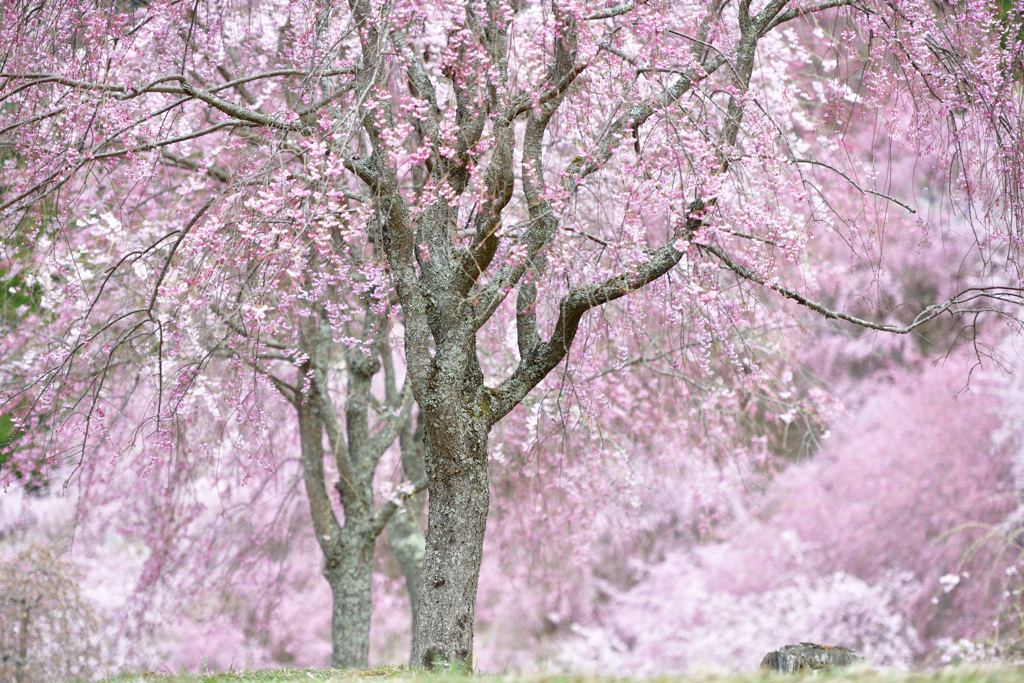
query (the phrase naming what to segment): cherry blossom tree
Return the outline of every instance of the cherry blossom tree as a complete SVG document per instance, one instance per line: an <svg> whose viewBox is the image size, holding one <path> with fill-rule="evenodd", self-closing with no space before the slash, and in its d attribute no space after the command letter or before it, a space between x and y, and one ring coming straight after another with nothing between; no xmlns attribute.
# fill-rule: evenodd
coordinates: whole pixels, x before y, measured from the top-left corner
<svg viewBox="0 0 1024 683"><path fill-rule="evenodd" d="M412 452L411 396L419 406L429 511L412 654L413 664L472 663L476 595L490 498L489 433L558 368L571 389L573 360L643 333L637 302L693 340L669 352L698 365L761 376L744 343L763 321L802 308L831 320L895 335L913 333L941 317L991 313L1013 322L1022 295L1015 262L1021 234L1019 15L981 0L944 5L873 0L658 2L475 2L438 6L412 1L182 3L167 2L13 3L4 9L2 79L4 281L36 303L18 305L7 336L0 412L10 417L7 472L39 470L92 457L114 410L145 426L147 466L172 464L189 404L215 370L222 425L260 434L268 422L264 394L276 389L296 412L310 513L334 596L334 665L364 663L373 540L420 483L412 482L377 509L371 480L382 453L398 437ZM950 225L930 209L944 201L969 219L976 236L966 247L981 267L958 273L948 298L829 300L817 278L836 258L861 260L885 271L884 232L912 225L924 242ZM906 158L939 168L940 189L912 182L909 196L895 196L888 171ZM326 481L337 472L336 500Z"/></svg>
<svg viewBox="0 0 1024 683"><path fill-rule="evenodd" d="M116 454L112 458L77 455L81 505L93 508L92 517L110 509L112 501L127 498L142 479L162 493L120 508L135 507L139 527L124 524L122 514L110 513L114 525L127 535L140 534L153 551L135 589L139 592L177 581L164 575L170 566L190 560L178 553L203 547L198 576L208 576L200 565L225 559L209 547L212 540L240 554L231 563L247 564L265 534L289 515L260 522L255 510L275 495L285 511L288 497L267 491L274 476L284 479L275 489L286 488L294 472L286 452L275 452L275 443L293 444L286 436L274 435L275 423L291 407L301 449L301 476L313 507L312 523L323 554L326 577L334 595L333 662L336 666L366 666L369 647L372 563L376 541L393 514L423 489L421 456L417 457L409 393L396 388L396 371L384 331L366 341L366 349L333 341L326 325L314 324L310 336L321 351L320 394L326 402L334 391L345 396L341 410L325 403L322 413L331 417L307 424L306 403L297 400L302 390L273 371L253 371L254 361L294 367L286 342L269 331L246 329L251 322L214 304L220 328L202 332L222 335L216 340L202 339L184 352L163 355L159 362L179 361L170 390L161 387L163 368L156 368L154 381L122 375L113 365L127 363L134 373L153 368L142 356L147 347L125 337L114 341L108 368L86 370L84 380L107 385L86 420L99 425L91 450ZM30 445L9 452L8 486L14 478L31 491L54 485L50 480L69 471L48 469L30 435L42 430L43 421L19 425ZM407 576L415 610L415 589L422 561L423 534L414 507L390 534L391 545ZM383 454L398 439L404 467L418 481L385 492L389 498L381 509L373 507L374 478ZM43 292L39 306L13 328L11 338L33 348L32 337L65 324L66 318L55 315ZM194 493L211 487L218 492L216 500L224 510L216 520L238 517L237 507L251 511L246 522L234 521L237 540L250 536L248 551L224 540L233 535L208 518L211 497ZM261 335L258 350L244 362L236 344L248 345L250 336ZM32 381L22 374L27 366L15 362L10 369L13 381L31 387ZM333 482L325 480L323 435L326 430ZM378 402L371 396L370 385L375 377L385 386ZM137 475L125 476L125 461L139 466ZM126 299L132 282L115 283L111 277L105 287L124 286ZM78 427L66 422L58 433L74 433ZM341 505L338 511L329 501L332 489ZM91 221L92 225L115 220L109 215ZM171 411L160 407L163 399L174 402ZM202 365L203 375L193 372L191 364ZM84 450L89 428L85 426L82 444ZM374 425L372 418L378 413L385 416ZM15 391L16 402L26 394Z"/></svg>
<svg viewBox="0 0 1024 683"><path fill-rule="evenodd" d="M412 396L400 386L403 368L392 359L382 274L359 248L350 251L336 225L321 225L319 237L340 247L332 257L297 247L305 274L321 271L316 287L326 296L303 310L294 291L281 301L274 292L293 291L295 252L269 265L272 279L259 281L260 257L245 244L232 258L226 253L203 266L210 242L195 229L198 221L233 182L222 168L201 168L193 161L170 153L152 161L182 171L168 176L151 175L135 209L145 211L144 228L127 236L124 206L102 212L105 186L87 187L79 198L93 208L68 214L75 244L65 243L48 217L26 229L25 215L14 218L4 266L6 351L10 351L2 429L8 486L14 478L30 489L48 486L50 477L67 476L51 466L70 461L91 490L82 502L101 507L126 490L117 462L141 460L140 472L163 493L136 511L162 529L142 531L153 553L140 578L139 590L158 584L166 567L181 561L179 547L195 547L195 523L207 501L190 499L189 493L211 474L206 462L217 460L217 474L236 483L252 480L254 470L276 470L287 462L273 452L269 436L284 404L293 408L302 452L302 474L333 600L333 663L337 666L366 666L369 647L372 562L376 540L394 513L410 498L414 507L390 533L391 544L408 579L414 607L424 544L415 500L425 484L411 421ZM398 440L405 468L416 481L391 491L384 506L374 507L373 479L383 453ZM89 320L104 339L103 361L73 368L88 344L78 344ZM147 258L160 244L189 263L188 274ZM274 215L287 210L272 190L261 197L235 197ZM198 188L205 194L195 213L180 226L181 196ZM74 384L91 402L85 412L60 406ZM30 160L18 148L7 154L6 167L14 178ZM132 186L134 171L125 164L108 181L117 186ZM249 281L241 298L228 293L223 283L236 278ZM92 461L86 453L115 452L113 468ZM50 375L34 373L57 357L64 354ZM219 500L226 506L241 503L222 489ZM324 456L328 456L335 482L324 479ZM267 485L261 481L249 502L257 504ZM176 302L167 309L159 303L164 294ZM270 252L282 248L278 237L271 237ZM331 394L344 396L342 406L333 407ZM229 165L240 162L229 153L219 158ZM220 457L227 447L244 458ZM63 439L77 440L81 447L67 449Z"/></svg>

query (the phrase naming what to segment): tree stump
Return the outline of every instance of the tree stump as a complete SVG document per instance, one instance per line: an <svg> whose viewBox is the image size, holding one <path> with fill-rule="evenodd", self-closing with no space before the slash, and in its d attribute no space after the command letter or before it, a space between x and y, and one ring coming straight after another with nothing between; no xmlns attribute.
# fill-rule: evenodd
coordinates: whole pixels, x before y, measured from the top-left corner
<svg viewBox="0 0 1024 683"><path fill-rule="evenodd" d="M773 671L788 673L794 673L806 671L815 672L831 671L864 660L858 653L845 647L833 646L802 642L797 645L789 645L768 653L761 662L761 667Z"/></svg>

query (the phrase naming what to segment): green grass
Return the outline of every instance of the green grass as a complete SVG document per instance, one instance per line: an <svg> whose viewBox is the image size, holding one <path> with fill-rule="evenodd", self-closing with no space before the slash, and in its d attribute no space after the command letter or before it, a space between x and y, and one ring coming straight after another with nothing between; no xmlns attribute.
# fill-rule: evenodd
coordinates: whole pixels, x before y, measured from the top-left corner
<svg viewBox="0 0 1024 683"><path fill-rule="evenodd" d="M449 673L426 673L399 666L380 667L364 670L240 670L227 673L183 673L174 675L128 674L109 679L105 683L308 683L312 681L326 681L340 683L356 683L387 679L399 683L464 683L471 679L478 683L627 683L633 680L648 683L826 683L1007 683L1024 683L1024 666L970 666L964 665L927 672L909 672L855 668L842 672L820 675L790 676L757 672L744 675L725 675L713 674L647 679L629 679L592 676L547 675L543 674L504 676L468 676Z"/></svg>
<svg viewBox="0 0 1024 683"><path fill-rule="evenodd" d="M316 681L354 682L362 680L388 679L423 680L440 678L439 674L420 674L406 667L396 666L392 667L380 667L363 670L323 670L311 669L293 670L287 669L253 670L243 669L225 673L204 673L157 674L151 673L125 674L106 680L101 683L294 683Z"/></svg>

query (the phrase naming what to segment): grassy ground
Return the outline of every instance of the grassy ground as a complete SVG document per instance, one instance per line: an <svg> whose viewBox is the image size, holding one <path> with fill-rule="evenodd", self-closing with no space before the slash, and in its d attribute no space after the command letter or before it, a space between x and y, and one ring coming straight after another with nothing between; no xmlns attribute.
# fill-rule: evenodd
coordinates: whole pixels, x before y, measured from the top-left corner
<svg viewBox="0 0 1024 683"><path fill-rule="evenodd" d="M381 680L390 683L467 683L471 679L476 683L630 683L630 679L617 679L596 676L536 675L514 676L464 676L448 673L427 673L414 671L404 667L381 667L372 669L353 671L325 670L277 670L243 671L215 674L196 674L182 673L178 675L132 674L110 679L105 683L301 683L320 682L345 683L374 683ZM758 672L745 675L698 675L683 677L669 677L646 680L642 683L914 683L1024 683L1024 667L1013 666L991 667L957 666L930 672L912 673L888 670L852 669L844 672L814 676L788 676Z"/></svg>

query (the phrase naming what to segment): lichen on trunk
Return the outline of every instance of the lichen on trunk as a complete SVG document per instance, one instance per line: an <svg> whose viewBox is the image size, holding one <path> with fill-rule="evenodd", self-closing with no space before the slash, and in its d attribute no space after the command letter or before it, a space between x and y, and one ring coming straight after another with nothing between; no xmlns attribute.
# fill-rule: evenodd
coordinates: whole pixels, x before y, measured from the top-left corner
<svg viewBox="0 0 1024 683"><path fill-rule="evenodd" d="M374 544L372 539L360 538L358 534L350 534L351 538L344 538L337 553L325 560L324 576L330 586L332 594L332 668L365 668L368 664L372 607L371 579Z"/></svg>
<svg viewBox="0 0 1024 683"><path fill-rule="evenodd" d="M426 463L430 492L428 525L421 583L420 604L413 646L412 665L426 667L461 665L472 668L473 636L477 588L489 503L489 473L487 457L487 426L469 423L474 420L466 413L464 423L458 426L436 423L427 429ZM445 432L445 438L433 437L434 432ZM455 435L469 438L450 438Z"/></svg>

